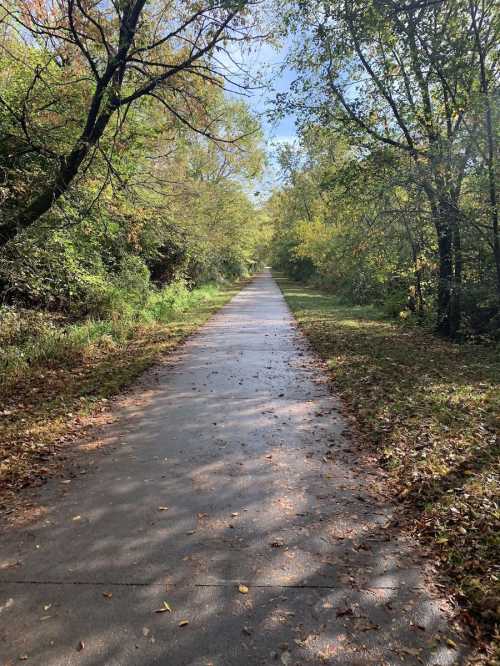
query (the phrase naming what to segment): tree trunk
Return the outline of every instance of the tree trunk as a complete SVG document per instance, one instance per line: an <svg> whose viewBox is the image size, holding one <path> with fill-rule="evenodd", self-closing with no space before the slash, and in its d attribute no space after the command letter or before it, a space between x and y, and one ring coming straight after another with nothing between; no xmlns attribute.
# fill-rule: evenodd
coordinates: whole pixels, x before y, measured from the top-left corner
<svg viewBox="0 0 500 666"><path fill-rule="evenodd" d="M422 287L422 269L420 265L420 251L422 244L421 242L414 238L411 227L407 219L405 215L402 220L408 239L411 250L415 283L414 287L415 291L415 311L420 322L423 318L424 312L424 303Z"/></svg>
<svg viewBox="0 0 500 666"><path fill-rule="evenodd" d="M424 303L422 287L422 270L419 264L419 259L418 254L415 258L415 287L417 310L417 314L419 321L423 320L424 314Z"/></svg>
<svg viewBox="0 0 500 666"><path fill-rule="evenodd" d="M459 335L462 315L461 307L462 285L462 265L463 267L462 253L460 221L457 209L452 211L453 217L452 237L453 249L454 273L454 278L452 288L452 292L450 318L450 337L455 338Z"/></svg>
<svg viewBox="0 0 500 666"><path fill-rule="evenodd" d="M493 252L496 270L496 281L497 295L500 300L500 248L497 195L497 191L496 170L495 166L496 154L491 106L487 90L485 96L486 111L485 112L485 124L487 136L488 154L487 160L489 187L489 195L491 211L492 228L493 236Z"/></svg>
<svg viewBox="0 0 500 666"><path fill-rule="evenodd" d="M66 192L77 174L82 163L88 155L91 149L99 140L102 136L114 111L114 107L109 107L101 113L94 125L90 127L88 132L82 135L68 156L64 158L58 173L54 179L43 192L37 196L19 213L8 222L0 227L0 249L21 231L31 226L50 209L55 202Z"/></svg>
<svg viewBox="0 0 500 666"><path fill-rule="evenodd" d="M434 211L438 242L439 265L438 304L436 331L440 335L454 339L458 336L461 323L461 293L462 271L462 256L458 209L456 203L450 200L449 196L441 197L437 207Z"/></svg>
<svg viewBox="0 0 500 666"><path fill-rule="evenodd" d="M497 181L496 174L496 152L495 131L492 114L492 106L490 98L490 87L487 69L486 54L486 47L481 38L481 29L477 19L478 6L469 1L469 7L479 61L480 83L485 105L484 119L487 147L487 158L488 184L493 237L493 253L496 271L496 283L497 295L500 300L500 247L498 213Z"/></svg>
<svg viewBox="0 0 500 666"><path fill-rule="evenodd" d="M436 332L442 336L449 337L451 332L451 324L450 320L453 283L452 239L451 230L444 220L438 220L437 225L439 264L439 275L437 304L438 308L436 328Z"/></svg>

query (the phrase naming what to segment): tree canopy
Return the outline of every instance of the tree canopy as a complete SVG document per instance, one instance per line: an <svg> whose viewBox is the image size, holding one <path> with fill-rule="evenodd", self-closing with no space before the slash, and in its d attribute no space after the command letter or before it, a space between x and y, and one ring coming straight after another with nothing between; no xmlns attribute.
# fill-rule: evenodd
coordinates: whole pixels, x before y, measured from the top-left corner
<svg viewBox="0 0 500 666"><path fill-rule="evenodd" d="M228 93L242 91L248 86L241 73L229 74L230 45L250 42L257 35L259 3L226 1L144 3L29 2L21 0L2 5L0 48L0 170L2 174L0 226L0 281L5 301L99 313L99 302L108 299L108 285L121 283L124 274L137 283L152 281L159 286L181 277L196 283L244 273L257 262L262 242L262 214L256 209L251 192L251 181L263 171L264 158L260 125L243 101Z"/></svg>
<svg viewBox="0 0 500 666"><path fill-rule="evenodd" d="M436 311L437 331L454 338L475 319L496 317L500 292L500 262L496 154L498 78L498 18L493 1L471 0L407 3L308 0L289 4L283 21L295 44L287 61L298 73L290 91L277 97L277 114L293 111L298 116L300 167L293 166L290 154L282 153L280 159L287 184L278 195L278 252L285 263L318 274L324 280L345 284L350 295L360 292L358 298L395 298L398 291L400 308L408 298L420 314L428 307Z"/></svg>

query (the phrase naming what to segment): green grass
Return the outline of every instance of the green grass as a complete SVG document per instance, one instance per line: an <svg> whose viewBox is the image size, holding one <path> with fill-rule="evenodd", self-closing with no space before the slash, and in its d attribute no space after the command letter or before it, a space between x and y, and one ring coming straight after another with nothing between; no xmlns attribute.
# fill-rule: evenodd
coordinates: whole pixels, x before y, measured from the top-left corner
<svg viewBox="0 0 500 666"><path fill-rule="evenodd" d="M65 323L62 316L42 311L18 310L11 308L0 309L0 389L6 390L18 378L25 379L41 366L65 363L99 348L110 349L117 345L122 345L135 336L137 330L145 326L175 322L185 312L192 312L206 304L216 302L225 289L212 283L189 291L184 281L177 281L161 290L152 290L145 294L142 302L134 303L131 294L127 304L127 293L120 294L120 307L110 311L106 318L88 318L81 321Z"/></svg>
<svg viewBox="0 0 500 666"><path fill-rule="evenodd" d="M483 635L497 636L500 611L500 526L499 499L500 363L498 349L451 344L415 327L394 322L373 306L346 306L330 295L279 277L278 282L299 325L329 367L336 389L356 418L363 440L377 451L383 464L391 473L394 494L402 501L413 530L423 542L432 544L451 585L463 604L465 613Z"/></svg>
<svg viewBox="0 0 500 666"><path fill-rule="evenodd" d="M64 325L41 313L24 313L22 317L11 315L9 326L3 326L3 344L0 338L0 506L9 507L19 488L40 482L58 471L66 445L62 443L65 438L68 442L78 431L78 422L103 410L108 398L117 394L163 355L172 350L234 296L244 284L244 280L225 286L209 285L190 291L177 286L151 294L144 306L128 319L116 317L107 320L90 320Z"/></svg>

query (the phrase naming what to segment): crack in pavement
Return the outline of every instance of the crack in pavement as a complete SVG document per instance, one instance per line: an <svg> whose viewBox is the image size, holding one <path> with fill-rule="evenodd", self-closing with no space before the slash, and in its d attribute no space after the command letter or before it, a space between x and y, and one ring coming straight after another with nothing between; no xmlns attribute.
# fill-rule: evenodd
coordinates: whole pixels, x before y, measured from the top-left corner
<svg viewBox="0 0 500 666"><path fill-rule="evenodd" d="M158 582L85 581L71 580L66 581L48 580L0 580L0 584L7 585L68 585L94 586L141 587L158 587L165 588L165 584ZM222 587L233 586L243 584L256 588L279 588L302 589L329 589L333 590L344 589L337 586L329 585L284 584L280 583L255 583L252 581L244 578L235 580L221 581L213 583L193 583L191 587ZM403 587L389 586L371 586L367 587L359 586L355 586L349 589L361 591L372 590L397 590ZM425 591L425 588L413 586L403 586L407 589Z"/></svg>

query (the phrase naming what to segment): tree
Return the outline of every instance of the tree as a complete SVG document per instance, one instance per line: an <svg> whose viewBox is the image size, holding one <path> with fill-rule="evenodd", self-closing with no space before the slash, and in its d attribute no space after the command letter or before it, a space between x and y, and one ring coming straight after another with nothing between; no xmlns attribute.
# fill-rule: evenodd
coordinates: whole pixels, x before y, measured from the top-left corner
<svg viewBox="0 0 500 666"><path fill-rule="evenodd" d="M13 31L25 36L29 56L24 64L32 71L16 108L3 95L0 101L15 129L11 152L21 151L41 156L50 163L50 179L25 203L17 200L6 205L0 221L0 246L4 245L20 231L31 226L55 204L98 151L105 135L111 133L111 144L116 143L130 109L142 99L151 98L168 114L187 127L220 144L236 141L235 136L216 136L213 132L214 120L206 112L202 90L209 86L224 88L227 84L237 88L243 85L229 77L222 58L229 44L251 39L257 24L255 13L261 0L206 0L199 2L184 2L169 0L156 4L140 0L126 0L120 3L101 0L91 3L84 0L46 0L38 4L28 0L0 5L3 10L4 41L9 39ZM73 126L74 138L66 150L57 150L35 131L39 113L52 113L56 128L67 121ZM71 109L71 114L61 114L61 103L70 83L83 91L80 100L84 106ZM52 86L54 68L63 72L59 86ZM46 98L43 107L36 103L41 91Z"/></svg>
<svg viewBox="0 0 500 666"><path fill-rule="evenodd" d="M312 116L319 122L348 133L352 143L369 150L378 145L384 145L409 156L413 164L415 176L426 195L437 239L439 274L437 301L437 332L455 338L460 328L463 262L461 237L464 217L460 208L461 190L474 146L467 124L478 88L480 58L488 61L489 81L495 68L493 49L493 4L482 3L481 29L473 31L474 17L465 0L450 2L401 3L394 0L379 2L307 0L293 5L286 20L291 31L300 31L302 25L309 25L305 43L290 59L300 74L294 85L294 94L281 102L295 108L304 123ZM478 34L475 40L470 39L471 34Z"/></svg>
<svg viewBox="0 0 500 666"><path fill-rule="evenodd" d="M429 218L421 201L423 193L413 180L413 174L406 156L389 147L382 147L367 154L350 145L338 133L317 124L300 131L300 146L281 151L279 161L285 177L285 184L272 198L269 205L276 229L274 241L275 261L290 274L300 278L308 277L355 303L377 302L397 316L408 307L421 319L424 314L424 288L428 271L426 255L433 249L429 239Z"/></svg>
<svg viewBox="0 0 500 666"><path fill-rule="evenodd" d="M492 16L492 4L481 0L469 0L469 9L471 25L478 57L479 71L479 95L484 117L484 126L485 150L482 151L487 170L493 256L495 262L498 298L500 299L500 244L498 211L497 166L496 125L493 109L496 92L495 87L497 83L496 76L496 59L491 57L498 42L495 27L495 22L491 20Z"/></svg>
<svg viewBox="0 0 500 666"><path fill-rule="evenodd" d="M129 308L126 285L138 285L137 296L144 298L151 277L150 293L178 279L189 285L246 273L256 257L259 240L255 234L258 211L246 192L250 180L259 175L263 160L259 123L242 100L229 97L220 86L201 83L198 91L206 118L211 117L211 133L218 137L238 137L238 141L218 142L191 128L171 114L166 115L154 98L145 95L130 108L117 136L107 131L65 195L38 224L32 225L0 249L0 301L13 305L20 304L71 312L71 316L108 316L111 308ZM89 94L85 85L66 81L60 68L54 65L43 73L51 85L37 88L30 100L34 108L45 108L55 88L65 90L56 109L31 115L30 129L43 138L45 147L65 153L71 146L79 125L78 111ZM0 194L7 203L35 195L52 177L54 165L45 155L28 151L6 109L0 106L0 132L8 138L8 153L0 154ZM21 106L31 71L25 64L27 60L40 61L40 54L21 41L11 40L8 49L18 62L0 73L0 91L13 109Z"/></svg>

